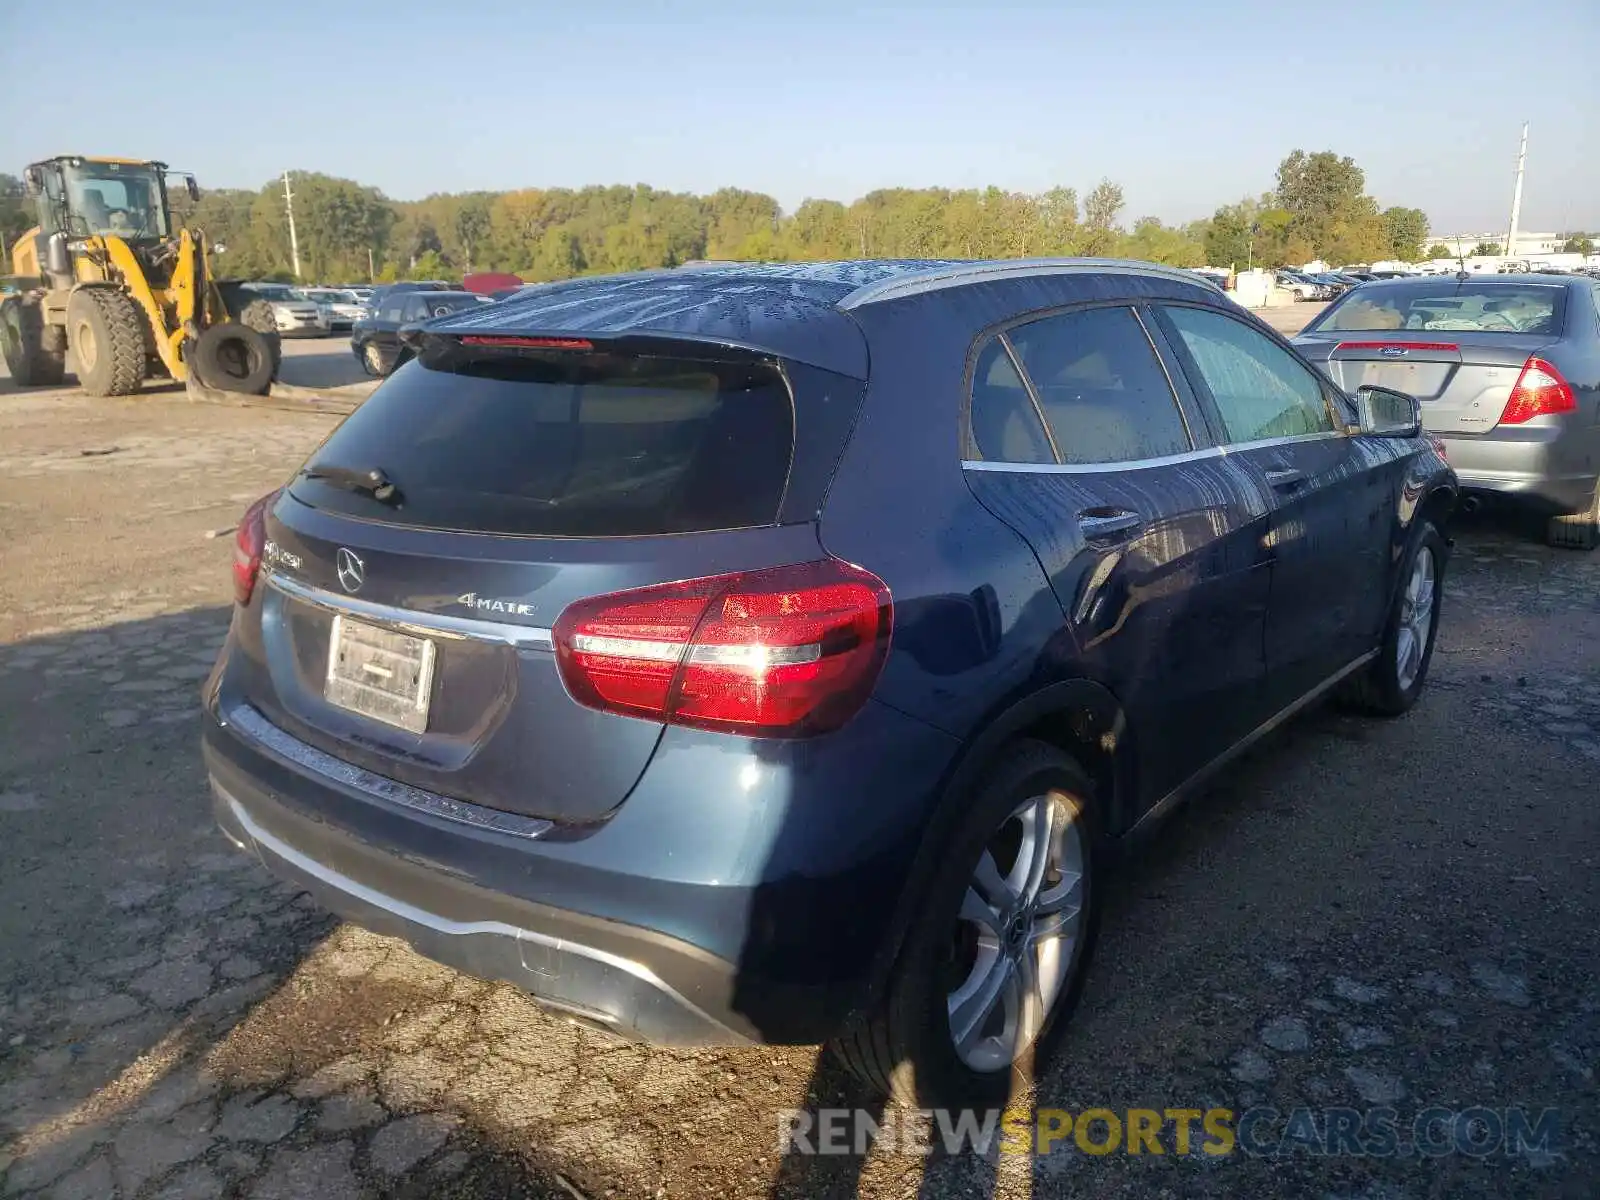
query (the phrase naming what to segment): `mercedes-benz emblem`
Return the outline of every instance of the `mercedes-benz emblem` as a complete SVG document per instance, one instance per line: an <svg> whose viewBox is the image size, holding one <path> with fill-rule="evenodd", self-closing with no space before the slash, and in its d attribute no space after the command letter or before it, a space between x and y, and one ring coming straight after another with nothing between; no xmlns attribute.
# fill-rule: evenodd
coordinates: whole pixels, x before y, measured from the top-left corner
<svg viewBox="0 0 1600 1200"><path fill-rule="evenodd" d="M364 581L364 563L356 554L345 548L340 548L336 555L336 563L338 579L347 592L353 593L359 590Z"/></svg>

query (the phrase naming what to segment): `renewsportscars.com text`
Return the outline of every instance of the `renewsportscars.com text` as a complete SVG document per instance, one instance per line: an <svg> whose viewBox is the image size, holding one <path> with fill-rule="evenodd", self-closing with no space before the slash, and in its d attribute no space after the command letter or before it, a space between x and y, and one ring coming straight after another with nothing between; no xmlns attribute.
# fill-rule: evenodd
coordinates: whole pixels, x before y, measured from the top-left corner
<svg viewBox="0 0 1600 1200"><path fill-rule="evenodd" d="M1406 1114L1392 1108L1301 1107L1285 1110L1262 1106L1239 1111L1223 1108L1108 1109L966 1110L893 1110L875 1114L863 1109L784 1110L778 1114L779 1153L808 1155L865 1154L872 1150L915 1155L961 1152L1045 1155L1056 1152L1217 1157L1238 1154L1260 1157L1300 1154L1322 1156L1405 1157L1559 1155L1560 1113L1554 1109L1428 1106Z"/></svg>

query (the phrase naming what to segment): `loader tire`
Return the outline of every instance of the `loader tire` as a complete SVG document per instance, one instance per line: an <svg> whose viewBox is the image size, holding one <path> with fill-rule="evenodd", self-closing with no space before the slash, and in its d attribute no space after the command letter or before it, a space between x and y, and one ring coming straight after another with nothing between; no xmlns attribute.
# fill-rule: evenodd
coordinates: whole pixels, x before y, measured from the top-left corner
<svg viewBox="0 0 1600 1200"><path fill-rule="evenodd" d="M272 378L278 377L282 359L281 339L272 307L268 301L257 299L245 304L237 317L238 323L254 330L261 334L267 344L273 365Z"/></svg>
<svg viewBox="0 0 1600 1200"><path fill-rule="evenodd" d="M265 394L270 388L275 372L271 346L260 332L246 325L231 321L212 325L204 330L194 344L189 360L192 370L204 386L217 390L255 395Z"/></svg>
<svg viewBox="0 0 1600 1200"><path fill-rule="evenodd" d="M7 368L14 382L21 387L58 386L63 382L65 351L46 348L46 334L40 304L15 296L0 303L0 342ZM60 339L48 339L55 345Z"/></svg>
<svg viewBox="0 0 1600 1200"><path fill-rule="evenodd" d="M129 295L109 287L83 287L74 292L68 300L67 313L68 340L76 360L79 383L84 392L96 397L130 395L139 391L146 373L148 334L144 315Z"/></svg>

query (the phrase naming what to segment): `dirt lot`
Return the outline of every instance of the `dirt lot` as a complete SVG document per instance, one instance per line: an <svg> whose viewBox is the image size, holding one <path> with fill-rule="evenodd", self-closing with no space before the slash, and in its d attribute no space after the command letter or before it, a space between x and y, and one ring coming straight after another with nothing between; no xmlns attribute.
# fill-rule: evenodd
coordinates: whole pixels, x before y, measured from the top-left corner
<svg viewBox="0 0 1600 1200"><path fill-rule="evenodd" d="M1558 1110L1559 1139L1533 1154L1366 1157L1087 1154L1068 1141L1048 1155L782 1157L776 1152L779 1110L863 1102L812 1048L683 1053L616 1044L545 1016L513 990L460 977L394 943L336 923L225 843L212 827L197 746L196 691L229 621L229 529L243 505L279 483L327 431L328 418L190 404L175 395L95 402L70 392L21 392L0 383L0 1194L69 1198L700 1197L1314 1196L1343 1198L1593 1196L1600 1187L1600 996L1595 885L1600 875L1600 556L1548 551L1516 525L1476 521L1459 530L1431 688L1413 714L1387 725L1319 709L1283 730L1171 825L1155 848L1118 871L1097 969L1059 1059L1039 1082L1039 1105L1071 1109L1393 1106L1403 1130L1426 1107ZM331 372L343 342L292 348Z"/></svg>

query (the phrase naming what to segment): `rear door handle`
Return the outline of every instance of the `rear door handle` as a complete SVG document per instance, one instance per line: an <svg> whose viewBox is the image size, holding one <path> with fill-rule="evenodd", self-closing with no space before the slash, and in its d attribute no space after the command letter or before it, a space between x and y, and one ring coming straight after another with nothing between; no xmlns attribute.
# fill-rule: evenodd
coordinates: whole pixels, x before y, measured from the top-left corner
<svg viewBox="0 0 1600 1200"><path fill-rule="evenodd" d="M1268 468L1265 473L1269 484L1276 490L1284 492L1295 491L1305 480L1306 476L1300 469L1292 467Z"/></svg>
<svg viewBox="0 0 1600 1200"><path fill-rule="evenodd" d="M1085 539L1091 542L1102 542L1124 540L1143 527L1143 519L1141 515L1131 510L1103 508L1085 510L1077 515L1079 528Z"/></svg>

